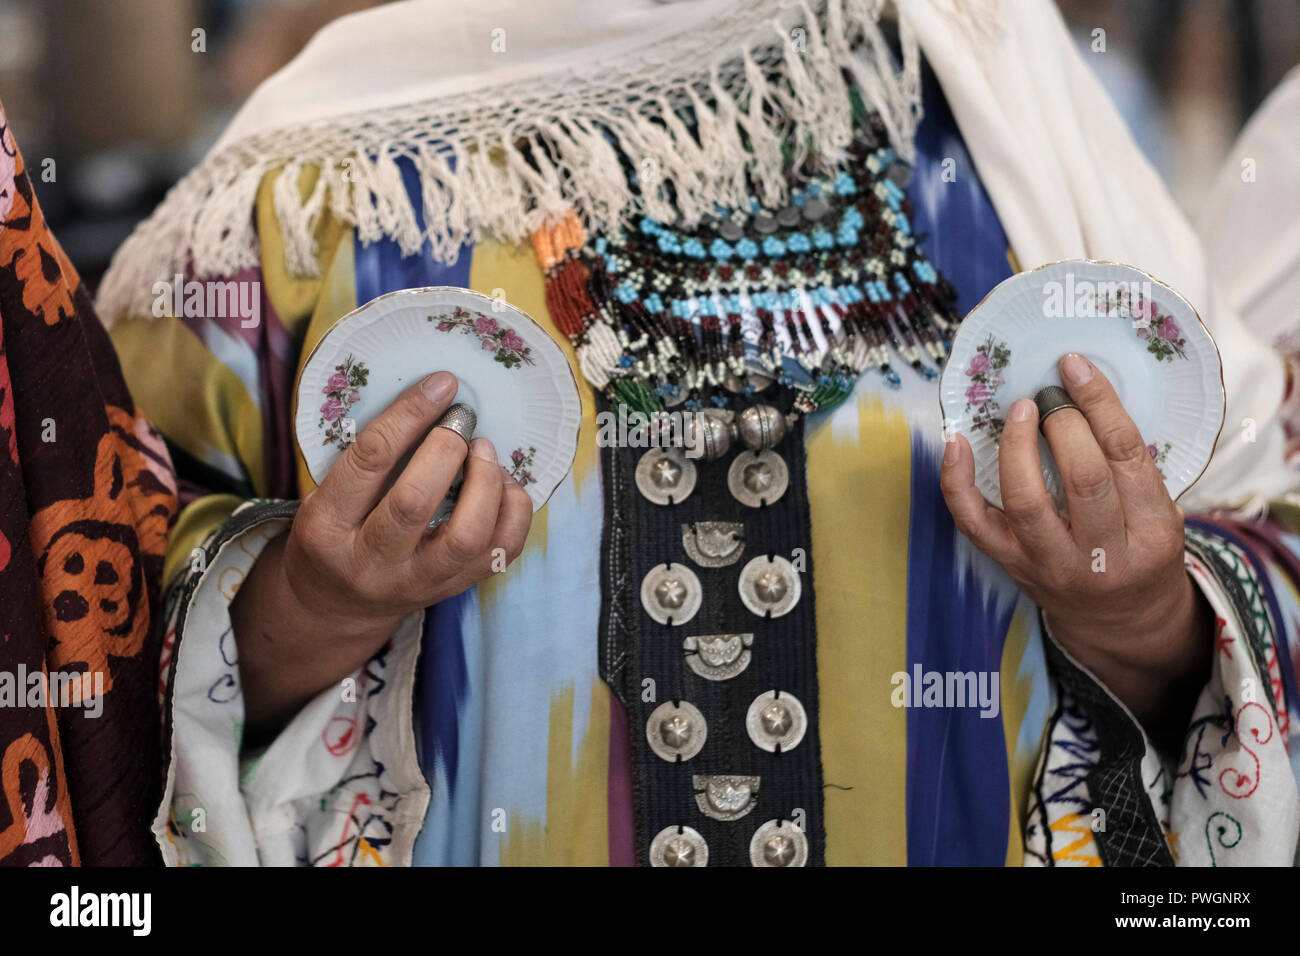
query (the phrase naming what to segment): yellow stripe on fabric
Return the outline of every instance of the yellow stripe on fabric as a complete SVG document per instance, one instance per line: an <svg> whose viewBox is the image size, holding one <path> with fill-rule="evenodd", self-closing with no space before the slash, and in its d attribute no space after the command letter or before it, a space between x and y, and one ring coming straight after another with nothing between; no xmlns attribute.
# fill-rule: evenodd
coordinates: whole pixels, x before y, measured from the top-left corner
<svg viewBox="0 0 1300 956"><path fill-rule="evenodd" d="M266 174L260 183L256 201L256 217L261 253L262 279L266 293L280 320L293 336L298 336L304 322L317 311L321 289L333 272L325 268L318 277L298 277L290 275L284 253L284 241L274 202L274 187L283 170L276 169ZM320 262L329 263L336 248L345 235L350 239L346 244L351 255L350 227L329 215L327 206L312 232ZM303 166L298 179L298 191L301 200L306 202L320 177L319 166ZM334 174L341 180L341 171Z"/></svg>
<svg viewBox="0 0 1300 956"><path fill-rule="evenodd" d="M1028 615L1036 612L1023 601L1012 617L1004 646L1000 667L1001 707L1010 783L1010 817L1006 861L1007 866L1022 866L1024 862L1023 827L1024 817L1038 757L1038 748L1031 752L1021 752L1017 746L1033 690L1032 674L1022 671L1022 662L1030 641L1032 632Z"/></svg>
<svg viewBox="0 0 1300 956"><path fill-rule="evenodd" d="M194 501L181 512L169 538L165 559L163 580L166 585L171 582L173 575L188 569L192 550L200 545L207 536L218 528L244 500L236 495L221 494L205 496Z"/></svg>
<svg viewBox="0 0 1300 956"><path fill-rule="evenodd" d="M328 257L329 266L320 285L314 308L308 323L293 384L294 398L291 424L296 417L296 400L297 378L314 348L335 323L357 307L353 234L350 228L344 230L338 238L336 250ZM305 497L315 486L295 438L294 447L300 497Z"/></svg>
<svg viewBox="0 0 1300 956"><path fill-rule="evenodd" d="M878 398L858 400L858 436L837 437L827 423L806 440L818 641L818 679L828 865L906 865L906 709L891 706L891 675L907 668L907 566L909 531L911 450L910 429L903 415L886 410Z"/></svg>
<svg viewBox="0 0 1300 956"><path fill-rule="evenodd" d="M172 318L133 317L120 320L110 332L128 386L140 410L174 443L199 460L228 471L214 460L212 451L242 463L256 495L266 494L263 449L263 430L260 410L237 375L222 363L182 321ZM179 395L187 395L187 401L177 401Z"/></svg>
<svg viewBox="0 0 1300 956"><path fill-rule="evenodd" d="M555 327L546 304L545 277L530 243L509 245L486 239L475 245L470 270L470 285L473 290L489 296L501 295L512 305L532 317L563 350L577 383L582 405L582 426L573 468L574 485L579 487L597 465L595 406L592 390L579 371L576 356L568 339ZM525 549L545 548L547 537L546 508L535 514Z"/></svg>
<svg viewBox="0 0 1300 956"><path fill-rule="evenodd" d="M516 811L510 814L507 833L500 846L499 861L502 866L536 865L563 866L606 866L609 862L607 775L611 694L599 679L588 689L591 696L590 722L584 733L576 764L573 755L575 689L570 685L553 695L550 709L545 820L536 820Z"/></svg>

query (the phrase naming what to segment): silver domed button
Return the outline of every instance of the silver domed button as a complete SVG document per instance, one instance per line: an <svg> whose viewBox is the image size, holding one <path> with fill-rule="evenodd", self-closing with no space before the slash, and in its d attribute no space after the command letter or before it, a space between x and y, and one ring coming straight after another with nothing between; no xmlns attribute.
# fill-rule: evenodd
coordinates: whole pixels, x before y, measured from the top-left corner
<svg viewBox="0 0 1300 956"><path fill-rule="evenodd" d="M783 496L789 484L789 469L781 456L767 448L759 451L745 451L735 457L728 471L728 487L734 497L746 506L756 508L764 504L773 504Z"/></svg>
<svg viewBox="0 0 1300 956"><path fill-rule="evenodd" d="M746 816L755 806L761 778L757 776L723 775L696 775L692 777L698 809L708 817L722 821L733 821Z"/></svg>
<svg viewBox="0 0 1300 956"><path fill-rule="evenodd" d="M703 715L695 706L683 700L675 704L669 701L660 705L651 713L646 726L647 739L652 750L659 757L669 762L686 761L698 754L705 744L707 737L707 724Z"/></svg>
<svg viewBox="0 0 1300 956"><path fill-rule="evenodd" d="M775 447L784 437L788 429L787 419L774 407L769 405L756 405L745 409L738 417L738 431L741 441L752 450L758 450Z"/></svg>
<svg viewBox="0 0 1300 956"><path fill-rule="evenodd" d="M744 550L744 525L738 522L715 522L702 521L682 525L682 540L684 549L694 562L700 566L713 568L729 566L739 560Z"/></svg>
<svg viewBox="0 0 1300 956"><path fill-rule="evenodd" d="M751 648L754 637L752 633L695 636L687 637L683 642L687 663L695 674L709 680L716 681L727 680L743 672L749 665L751 658Z"/></svg>
<svg viewBox="0 0 1300 956"><path fill-rule="evenodd" d="M673 447L651 448L638 461L635 474L636 485L641 494L653 503L664 505L682 501L692 493L696 484L697 472L694 462L686 458L681 449Z"/></svg>
<svg viewBox="0 0 1300 956"><path fill-rule="evenodd" d="M649 859L652 867L707 867L708 855L708 846L701 834L692 828L684 826L670 826L661 831L652 839L649 850Z"/></svg>
<svg viewBox="0 0 1300 956"><path fill-rule="evenodd" d="M806 835L790 821L770 820L758 828L750 842L750 864L756 867L806 867L808 853L808 843Z"/></svg>
<svg viewBox="0 0 1300 956"><path fill-rule="evenodd" d="M805 709L799 700L787 692L770 691L756 698L751 704L746 717L746 728L754 744L769 752L787 752L795 748L803 740L807 727L807 718Z"/></svg>
<svg viewBox="0 0 1300 956"><path fill-rule="evenodd" d="M685 444L688 450L695 451L708 462L722 458L731 448L734 431L734 426L723 411L710 409L694 414L684 422Z"/></svg>
<svg viewBox="0 0 1300 956"><path fill-rule="evenodd" d="M657 623L675 626L684 624L694 617L700 607L702 598L702 588L698 578L685 564L679 562L671 565L661 564L651 569L643 580L641 588L641 600L646 611Z"/></svg>
<svg viewBox="0 0 1300 956"><path fill-rule="evenodd" d="M759 555L746 564L740 573L738 585L741 599L747 608L760 617L781 617L793 609L800 599L802 588L800 574L785 557Z"/></svg>

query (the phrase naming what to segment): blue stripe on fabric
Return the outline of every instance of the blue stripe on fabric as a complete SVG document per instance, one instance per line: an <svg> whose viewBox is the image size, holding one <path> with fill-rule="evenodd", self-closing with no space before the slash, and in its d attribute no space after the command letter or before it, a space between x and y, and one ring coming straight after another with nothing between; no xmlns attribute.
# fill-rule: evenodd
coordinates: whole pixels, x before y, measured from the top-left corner
<svg viewBox="0 0 1300 956"><path fill-rule="evenodd" d="M442 285L468 288L469 284L472 245L463 245L455 263L451 264L433 261L431 246L427 241L417 254L404 258L397 244L386 237L365 245L358 238L354 241L356 301L361 304L385 293L412 287ZM396 161L406 190L415 208L417 222L422 231L425 227L418 174L409 159L401 158Z"/></svg>
<svg viewBox="0 0 1300 956"><path fill-rule="evenodd" d="M1005 862L1010 815L1010 783L1003 720L980 717L978 708L910 708L907 717L907 841L909 865L1001 865ZM939 465L936 454L916 435L913 448L908 578L908 675L920 664L923 671L1000 672L1003 647L1014 608L1000 610L970 567L958 571L954 553L956 532L938 485ZM927 67L923 89L925 116L916 136L916 161L908 193L914 205L913 222L927 256L958 290L958 308L963 314L1011 272L1007 259L1008 241L937 83Z"/></svg>
<svg viewBox="0 0 1300 956"><path fill-rule="evenodd" d="M982 718L978 706L960 707L909 707L907 714L907 844L909 865L1002 865L1005 861L1010 815L1010 781L1002 714ZM1000 674L1002 650L1015 605L999 610L993 594L980 583L972 566L958 570L955 552L956 529L938 487L939 462L919 437L913 440L912 494L907 605L908 675L911 681L917 665L924 672Z"/></svg>
<svg viewBox="0 0 1300 956"><path fill-rule="evenodd" d="M925 116L915 138L916 160L907 193L914 206L913 225L928 260L950 280L958 293L957 310L963 316L984 298L993 287L1013 273L1007 258L1009 243L993 205L974 166L943 93L927 67L925 72L924 101Z"/></svg>
<svg viewBox="0 0 1300 956"><path fill-rule="evenodd" d="M484 735L485 670L481 621L476 589L471 589L431 607L426 614L414 711L419 743L420 762L431 791L431 801L413 851L413 866L475 865L479 859L478 823L481 785L479 769Z"/></svg>
<svg viewBox="0 0 1300 956"><path fill-rule="evenodd" d="M425 617L420 672L415 710L421 745L421 763L434 794L424 828L417 843L415 857L419 864L471 864L477 861L477 756L483 731L483 682L480 628L476 588L431 608ZM434 286L469 287L472 246L463 245L455 263L435 261L428 241L415 255L403 256L398 245L386 237L367 244L354 239L356 301L363 303L383 294L411 287ZM399 158L397 164L421 230L425 226L418 173L409 159Z"/></svg>

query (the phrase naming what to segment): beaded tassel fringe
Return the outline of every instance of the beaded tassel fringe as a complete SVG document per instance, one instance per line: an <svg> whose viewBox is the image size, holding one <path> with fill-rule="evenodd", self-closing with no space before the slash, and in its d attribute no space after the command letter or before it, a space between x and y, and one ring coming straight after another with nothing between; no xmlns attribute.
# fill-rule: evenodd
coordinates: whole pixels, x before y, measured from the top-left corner
<svg viewBox="0 0 1300 956"><path fill-rule="evenodd" d="M590 238L575 213L533 235L534 247L548 278L547 297L550 316L575 346L583 376L612 401L648 413L679 405L689 411L730 407L775 381L794 393L793 412L805 413L832 408L849 395L862 372L874 369L890 387L902 384L894 362L907 365L925 378L937 378L958 321L953 288L924 257L910 223L912 209L902 187L909 171L889 143L879 115L865 114L841 169L814 156L793 172L789 203L773 211L752 197L740 208L717 207L693 229L644 216L629 229Z"/></svg>

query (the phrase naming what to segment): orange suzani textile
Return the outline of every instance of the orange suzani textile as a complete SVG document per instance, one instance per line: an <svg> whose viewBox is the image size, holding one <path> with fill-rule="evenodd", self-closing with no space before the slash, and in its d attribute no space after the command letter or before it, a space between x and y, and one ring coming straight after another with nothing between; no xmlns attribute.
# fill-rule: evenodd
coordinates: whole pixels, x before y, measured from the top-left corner
<svg viewBox="0 0 1300 956"><path fill-rule="evenodd" d="M156 633L164 546L176 512L176 481L162 437L135 411L112 347L74 270L46 226L32 184L0 106L0 863L11 865L138 865L158 860L149 825L161 788L156 680L161 636Z"/></svg>

